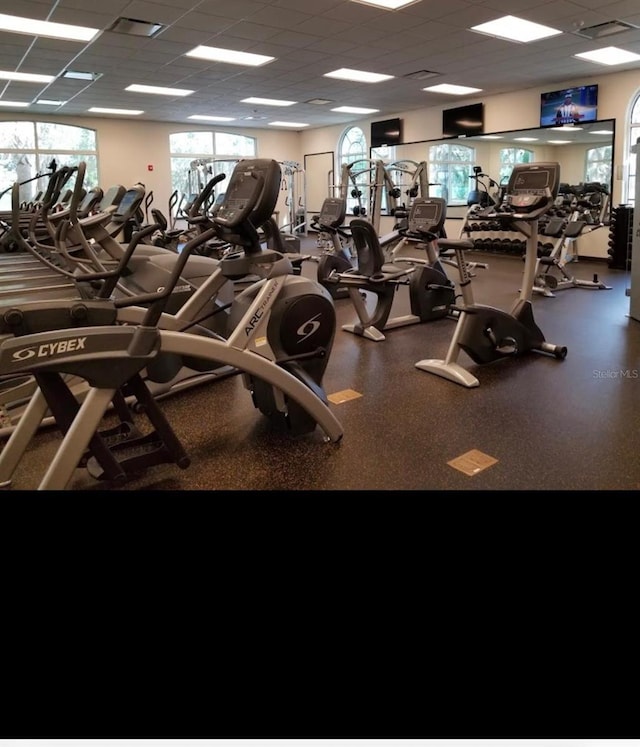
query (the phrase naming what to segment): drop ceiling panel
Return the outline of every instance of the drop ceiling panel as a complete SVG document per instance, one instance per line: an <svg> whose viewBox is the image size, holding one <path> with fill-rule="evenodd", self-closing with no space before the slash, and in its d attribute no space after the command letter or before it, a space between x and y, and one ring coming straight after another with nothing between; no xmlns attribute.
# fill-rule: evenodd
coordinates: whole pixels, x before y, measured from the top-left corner
<svg viewBox="0 0 640 747"><path fill-rule="evenodd" d="M310 13L304 12L304 8L292 9L287 9L270 6L264 6L264 7L245 17L256 23L261 23L265 25L283 29L293 29L303 23L312 19L313 17ZM296 31L294 35L298 33L297 28Z"/></svg>
<svg viewBox="0 0 640 747"><path fill-rule="evenodd" d="M572 78L585 79L619 70L640 69L640 65L602 67L573 57L577 52L614 43L632 51L640 51L640 29L633 29L596 42L574 34L577 27L618 20L640 19L638 0L544 0L421 0L394 13L348 0L237 0L161 0L157 2L106 0L92 6L83 0L2 0L1 12L96 27L103 33L87 44L0 32L0 69L58 75L65 67L102 74L99 80L89 83L58 78L50 85L0 82L2 99L31 101L43 91L48 98L70 101L65 107L43 110L84 115L90 106L145 109L142 118L188 123L189 113L212 113L237 117L239 126L267 127L270 119L295 119L317 126L360 119L359 115L341 115L329 109L347 104L381 109L377 117L426 106L453 106L488 95L526 88L550 90ZM559 28L564 34L530 44L517 44L469 31L469 27L507 13ZM186 58L185 53L200 43L275 56L273 63L256 68ZM323 74L341 66L390 74L396 78L376 85L328 79ZM105 30L120 16L167 25L154 39ZM195 93L187 98L135 94L123 91L132 82L194 89ZM482 87L480 95L462 98L424 92L420 89L439 81ZM259 119L247 120L255 107L238 102L247 95L283 98L299 102L288 108L257 107ZM421 81L403 77L420 69L432 70L438 77ZM328 106L310 106L303 101L315 97L331 99Z"/></svg>

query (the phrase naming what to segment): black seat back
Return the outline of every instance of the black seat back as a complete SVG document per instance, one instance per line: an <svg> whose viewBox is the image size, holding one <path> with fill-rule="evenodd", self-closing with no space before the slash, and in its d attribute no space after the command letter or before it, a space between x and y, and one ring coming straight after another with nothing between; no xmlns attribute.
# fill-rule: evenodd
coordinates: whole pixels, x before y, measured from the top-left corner
<svg viewBox="0 0 640 747"><path fill-rule="evenodd" d="M385 260L384 254L376 231L372 223L363 219L357 218L353 218L349 224L353 241L357 254L357 259L358 271L363 275L370 277L380 273Z"/></svg>

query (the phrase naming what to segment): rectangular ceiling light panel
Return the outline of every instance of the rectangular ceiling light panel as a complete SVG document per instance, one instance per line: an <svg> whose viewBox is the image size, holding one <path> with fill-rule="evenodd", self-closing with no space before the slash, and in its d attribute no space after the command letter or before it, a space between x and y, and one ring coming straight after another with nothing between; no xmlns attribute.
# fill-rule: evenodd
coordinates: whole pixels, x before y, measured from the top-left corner
<svg viewBox="0 0 640 747"><path fill-rule="evenodd" d="M200 45L185 54L185 56L212 61L249 66L261 66L274 60L274 57L244 52L228 49Z"/></svg>
<svg viewBox="0 0 640 747"><path fill-rule="evenodd" d="M56 76L37 74L31 74L7 71L0 71L0 79L5 80L10 80L22 82L44 83L48 83L54 80Z"/></svg>
<svg viewBox="0 0 640 747"><path fill-rule="evenodd" d="M393 78L394 76L363 71L345 68L341 68L334 71L324 74L324 77L328 77L358 82L375 83Z"/></svg>
<svg viewBox="0 0 640 747"><path fill-rule="evenodd" d="M191 94L195 91L186 89L172 88L161 87L146 85L133 84L124 89L127 91L131 92L177 96L186 96Z"/></svg>
<svg viewBox="0 0 640 747"><path fill-rule="evenodd" d="M241 100L242 103L246 103L259 105L282 106L290 106L298 103L294 101L271 99L267 98L255 97L249 97Z"/></svg>
<svg viewBox="0 0 640 747"><path fill-rule="evenodd" d="M0 30L16 33L75 41L89 42L99 33L99 29L71 25L37 20L29 18L0 14Z"/></svg>
<svg viewBox="0 0 640 747"><path fill-rule="evenodd" d="M139 115L144 113L144 111L140 110L123 109L115 108L96 107L92 107L87 111L94 113L117 114L135 115Z"/></svg>
<svg viewBox="0 0 640 747"><path fill-rule="evenodd" d="M363 4L370 5L389 10L396 10L418 2L418 0L352 0Z"/></svg>
<svg viewBox="0 0 640 747"><path fill-rule="evenodd" d="M512 41L526 43L561 34L562 31L546 26L521 19L513 16L508 15L473 27L469 30Z"/></svg>
<svg viewBox="0 0 640 747"><path fill-rule="evenodd" d="M640 60L640 55L621 49L614 47L607 47L574 55L575 57L587 60L591 62L607 65L614 65L623 64Z"/></svg>
<svg viewBox="0 0 640 747"><path fill-rule="evenodd" d="M268 123L269 125L274 126L289 127L296 128L300 128L307 127L308 123L287 122L285 121L273 121Z"/></svg>
<svg viewBox="0 0 640 747"><path fill-rule="evenodd" d="M366 108L362 107L344 106L340 106L342 107L332 108L331 111L343 113L360 114L364 114L375 113L379 111L378 109Z"/></svg>
<svg viewBox="0 0 640 747"><path fill-rule="evenodd" d="M430 92L441 93L456 95L462 95L480 92L482 89L470 87L451 84L439 84L429 87L423 88L422 90Z"/></svg>
<svg viewBox="0 0 640 747"><path fill-rule="evenodd" d="M230 117L210 115L190 115L187 119L194 120L204 121L221 122L225 122L234 121L234 118Z"/></svg>

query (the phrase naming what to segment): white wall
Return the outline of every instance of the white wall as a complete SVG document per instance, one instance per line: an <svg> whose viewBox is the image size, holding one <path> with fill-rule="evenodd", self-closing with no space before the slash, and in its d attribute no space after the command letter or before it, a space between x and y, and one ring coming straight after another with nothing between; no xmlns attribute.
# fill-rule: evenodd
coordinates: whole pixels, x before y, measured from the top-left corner
<svg viewBox="0 0 640 747"><path fill-rule="evenodd" d="M464 104L480 101L484 103L485 133L537 128L540 120L540 94L546 91L581 85L598 84L598 119L616 119L616 134L614 146L614 178L612 204L619 204L622 199L622 174L615 167L625 163L625 153L629 150L625 141L630 102L640 89L640 76L638 70L599 75L595 74L587 79L573 79L515 92L464 100ZM456 97L452 97L452 102L442 106L385 114L385 118L401 117L403 124L403 138L406 143L424 140L437 140L442 138L442 110L460 105ZM336 126L300 132L300 153L296 158L302 162L305 154L336 149L338 140L346 126ZM367 132L374 117L355 122ZM416 98L422 92L416 91ZM567 181L563 174L562 181Z"/></svg>
<svg viewBox="0 0 640 747"><path fill-rule="evenodd" d="M99 171L98 175L99 185L105 190L119 183L127 187L141 181L148 192L153 191L153 205L168 217L169 199L172 192L169 147L169 134L182 131L213 131L217 128L193 125L138 121L110 118L84 118L56 116L32 116L1 113L0 120L43 120L87 127L96 130ZM298 135L294 132L234 128L233 132L257 138L258 156L272 158L280 161L295 160L298 152ZM278 209L283 216L286 211L284 190L278 203Z"/></svg>

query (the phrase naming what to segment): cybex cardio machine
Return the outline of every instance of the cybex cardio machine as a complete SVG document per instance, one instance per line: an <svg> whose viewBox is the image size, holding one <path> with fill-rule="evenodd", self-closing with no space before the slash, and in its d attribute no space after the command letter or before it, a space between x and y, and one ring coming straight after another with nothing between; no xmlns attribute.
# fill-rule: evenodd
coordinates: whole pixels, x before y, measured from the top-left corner
<svg viewBox="0 0 640 747"><path fill-rule="evenodd" d="M5 311L4 318L16 335L0 341L0 376L34 375L39 386L0 455L0 486L6 487L47 412L51 410L64 437L38 489L66 489L77 467L86 465L94 477L123 484L133 472L160 462L173 462L183 469L190 461L158 407L141 375L159 356L170 355L207 369L220 364L238 369L257 409L295 435L311 432L318 425L324 432L326 441L339 441L344 431L330 409L322 384L335 333L335 310L328 292L313 280L292 274L291 262L281 253L263 249L252 216L260 226L273 213L280 186L280 166L272 159L248 159L237 163L213 228L195 237L183 248L164 287L136 298L62 299L50 305L48 316L55 326L43 325L42 309L36 304L19 304ZM184 332L169 324L172 317L164 312L167 301L182 276L191 249L217 235L240 249L221 260L218 271L229 280L256 271L262 278L234 298L229 315L230 333L225 340L194 323ZM99 429L105 412L131 393L150 417L154 429L141 445L137 438L120 440L113 447ZM80 403L64 383L66 374L85 379L90 389ZM123 325L121 314L127 309L132 315Z"/></svg>
<svg viewBox="0 0 640 747"><path fill-rule="evenodd" d="M520 231L526 238L525 264L521 289L517 300L509 311L474 302L468 267L464 261L464 251L474 248L472 241L442 239L438 242L441 247L454 249L457 258L463 302L459 309L458 321L445 360L425 359L414 364L417 368L440 376L467 387L479 386L478 379L457 362L461 350L479 365L532 351L547 353L559 359L565 359L568 348L548 343L534 320L531 300L537 264L538 236L538 219L553 206L558 189L560 174L559 165L556 161L514 165L503 201L499 206L491 206L482 213L482 219L497 221L504 225L504 230Z"/></svg>

